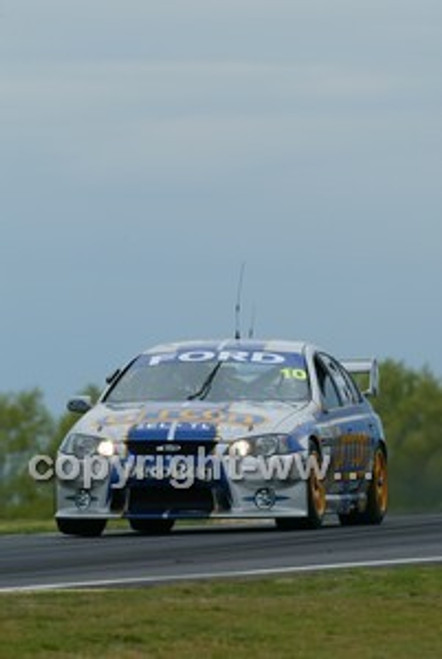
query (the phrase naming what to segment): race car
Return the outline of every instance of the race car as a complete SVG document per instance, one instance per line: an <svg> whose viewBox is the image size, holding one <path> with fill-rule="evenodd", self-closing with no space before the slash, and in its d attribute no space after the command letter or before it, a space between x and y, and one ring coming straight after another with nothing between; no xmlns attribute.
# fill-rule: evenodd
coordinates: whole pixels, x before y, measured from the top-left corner
<svg viewBox="0 0 442 659"><path fill-rule="evenodd" d="M126 518L133 531L147 534L169 532L177 519L274 519L279 530L320 527L326 514L336 514L342 525L379 524L385 516L388 501L387 446L381 421L368 400L378 389L378 366L375 359L338 360L312 343L279 340L227 339L168 343L145 350L108 378L106 387L95 406L87 396L77 396L68 402L68 410L82 414L62 442L57 457L56 522L61 533L88 536L100 535L109 519ZM369 387L362 393L353 376L364 373Z"/></svg>

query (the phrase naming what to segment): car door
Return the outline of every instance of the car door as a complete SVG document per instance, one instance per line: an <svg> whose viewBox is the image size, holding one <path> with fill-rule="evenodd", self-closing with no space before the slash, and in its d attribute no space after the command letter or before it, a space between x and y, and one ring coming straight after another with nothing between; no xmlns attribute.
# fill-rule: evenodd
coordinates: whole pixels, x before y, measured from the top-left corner
<svg viewBox="0 0 442 659"><path fill-rule="evenodd" d="M329 461L326 479L326 488L328 493L334 493L338 491L334 475L341 469L340 458L340 449L342 441L343 428L342 424L343 414L343 399L329 365L327 357L320 353L315 353L313 360L315 374L318 387L321 405L317 418L317 424L316 431L320 439L322 456Z"/></svg>
<svg viewBox="0 0 442 659"><path fill-rule="evenodd" d="M336 387L341 403L336 420L338 425L332 463L333 479L337 482L355 483L355 488L363 481L370 462L371 450L371 440L370 421L364 400L354 382L339 362L329 355L321 354L321 358L331 377Z"/></svg>

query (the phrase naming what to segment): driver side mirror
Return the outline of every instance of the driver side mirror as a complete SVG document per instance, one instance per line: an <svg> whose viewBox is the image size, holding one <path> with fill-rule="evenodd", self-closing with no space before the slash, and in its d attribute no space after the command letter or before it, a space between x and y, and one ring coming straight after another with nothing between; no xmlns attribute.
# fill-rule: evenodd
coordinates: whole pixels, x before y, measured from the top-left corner
<svg viewBox="0 0 442 659"><path fill-rule="evenodd" d="M92 407L92 401L91 396L87 395L80 395L72 398L67 401L67 407L68 411L79 414L83 414L89 411Z"/></svg>

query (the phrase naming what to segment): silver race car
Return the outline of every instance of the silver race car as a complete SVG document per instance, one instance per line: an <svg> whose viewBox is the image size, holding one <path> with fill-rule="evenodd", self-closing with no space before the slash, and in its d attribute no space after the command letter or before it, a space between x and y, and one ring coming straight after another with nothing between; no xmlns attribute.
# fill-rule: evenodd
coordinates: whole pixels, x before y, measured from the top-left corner
<svg viewBox="0 0 442 659"><path fill-rule="evenodd" d="M63 440L57 456L57 501L56 522L61 533L98 536L104 529L108 519L126 518L133 530L143 533L169 532L176 519L274 519L279 529L318 528L327 513L337 514L342 525L379 524L386 513L388 496L386 443L383 428L368 399L378 391L378 368L374 359L339 361L324 351L306 342L237 340L197 341L159 345L142 353L108 379L108 385L95 406L86 395L70 399L67 408L82 415ZM362 394L351 374L365 373L369 388Z"/></svg>

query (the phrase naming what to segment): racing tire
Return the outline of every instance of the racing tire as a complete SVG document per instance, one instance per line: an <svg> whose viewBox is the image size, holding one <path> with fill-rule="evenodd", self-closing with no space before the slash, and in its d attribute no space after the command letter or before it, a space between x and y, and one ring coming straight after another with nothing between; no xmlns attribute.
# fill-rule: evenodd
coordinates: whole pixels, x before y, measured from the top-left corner
<svg viewBox="0 0 442 659"><path fill-rule="evenodd" d="M148 535L156 535L167 534L172 530L175 520L171 519L130 519L129 522L131 529L141 534Z"/></svg>
<svg viewBox="0 0 442 659"><path fill-rule="evenodd" d="M307 483L307 493L308 513L306 517L292 518L276 518L275 522L278 530L286 531L295 530L318 529L322 524L326 509L326 503L325 484L319 477L315 470L311 470ZM318 466L321 464L321 456L318 449L312 441L310 447L309 454L316 458Z"/></svg>
<svg viewBox="0 0 442 659"><path fill-rule="evenodd" d="M388 478L387 459L386 454L382 446L378 445L374 454L373 469L369 487L367 493L367 502L365 510L361 511L354 510L349 513L338 515L341 526L370 525L377 525L381 523L386 513L388 505Z"/></svg>
<svg viewBox="0 0 442 659"><path fill-rule="evenodd" d="M57 518L56 522L58 529L62 534L69 535L73 535L85 537L97 537L101 535L105 528L107 520L105 519L81 519L61 518Z"/></svg>

